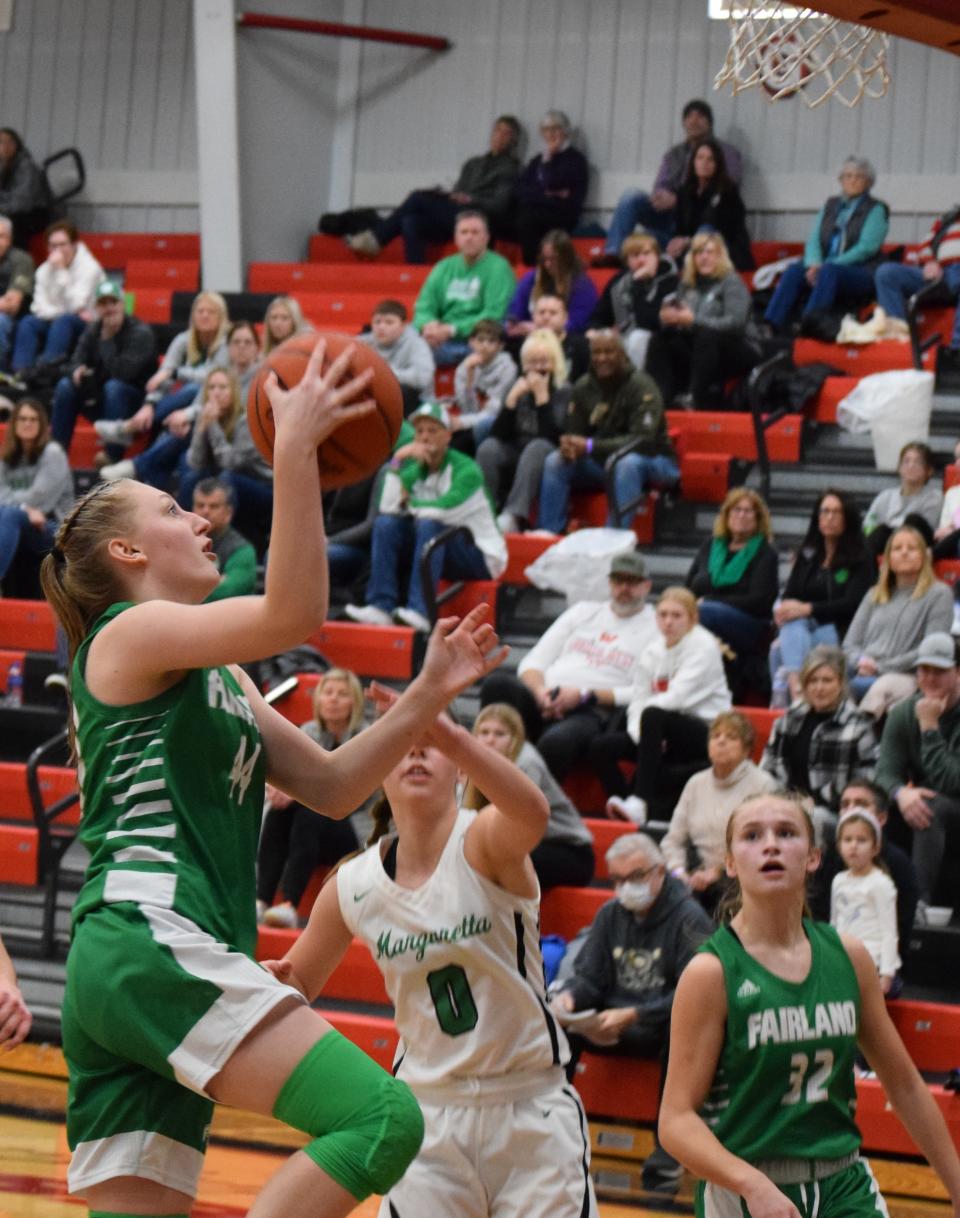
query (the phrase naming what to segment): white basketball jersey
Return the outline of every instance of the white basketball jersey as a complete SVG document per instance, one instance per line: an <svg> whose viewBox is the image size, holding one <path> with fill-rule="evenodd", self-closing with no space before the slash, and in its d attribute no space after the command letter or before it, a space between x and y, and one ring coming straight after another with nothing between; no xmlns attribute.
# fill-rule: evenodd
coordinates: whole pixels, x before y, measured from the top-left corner
<svg viewBox="0 0 960 1218"><path fill-rule="evenodd" d="M381 861L390 838L339 868L337 882L341 913L350 930L365 941L384 977L400 1037L394 1073L414 1088L436 1086L471 1077L495 1078L525 1072L541 1072L566 1062L570 1053L564 1036L547 1007L539 935L539 900L510 894L475 871L464 857L464 836L476 814L461 810L432 877L415 891L399 886L388 875Z"/></svg>

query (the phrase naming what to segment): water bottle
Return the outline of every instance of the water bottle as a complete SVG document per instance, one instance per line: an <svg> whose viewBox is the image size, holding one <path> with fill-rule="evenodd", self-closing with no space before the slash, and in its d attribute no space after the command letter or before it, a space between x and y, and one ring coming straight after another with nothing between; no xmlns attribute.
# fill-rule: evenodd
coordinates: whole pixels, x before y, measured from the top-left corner
<svg viewBox="0 0 960 1218"><path fill-rule="evenodd" d="M8 670L6 692L3 704L13 707L20 707L23 703L23 680L22 665L20 661L14 661L10 665Z"/></svg>
<svg viewBox="0 0 960 1218"><path fill-rule="evenodd" d="M776 670L772 685L771 708L778 709L784 709L789 706L790 698L789 687L786 668L782 666Z"/></svg>

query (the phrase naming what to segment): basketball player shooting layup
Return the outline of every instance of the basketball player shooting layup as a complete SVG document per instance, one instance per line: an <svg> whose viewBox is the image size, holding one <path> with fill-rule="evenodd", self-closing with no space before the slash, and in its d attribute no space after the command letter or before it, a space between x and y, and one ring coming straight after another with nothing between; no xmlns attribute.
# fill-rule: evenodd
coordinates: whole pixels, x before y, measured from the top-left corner
<svg viewBox="0 0 960 1218"><path fill-rule="evenodd" d="M597 1211L590 1175L587 1124L578 1096L563 1076L569 1046L546 1005L539 939L539 887L528 852L542 839L550 812L544 795L513 763L442 717L391 771L382 785L398 831L344 864L319 895L306 930L283 960L272 967L310 998L315 997L356 934L364 939L384 977L401 1037L394 1068L397 1077L409 1083L423 1110L426 1131L422 1151L381 1203L380 1218L490 1218L595 1218ZM458 810L455 795L458 768L492 801L478 813Z"/></svg>
<svg viewBox="0 0 960 1218"><path fill-rule="evenodd" d="M62 1019L64 1050L70 1073L67 1125L73 1156L68 1176L69 1192L84 1195L93 1214L186 1216L196 1192L214 1100L275 1116L314 1138L269 1181L250 1211L251 1218L340 1218L371 1192L384 1192L400 1177L421 1143L422 1117L412 1094L306 1007L300 994L254 963L255 927L254 859L266 779L305 805L342 818L369 794L457 693L498 664L503 652L481 612L437 624L419 677L381 720L330 755L269 707L236 663L264 658L303 640L325 618L327 571L316 448L341 423L373 408L355 400L369 376L346 379L350 348L323 375L321 339L300 383L288 393L268 385L276 422L274 511L271 556L264 595L202 604L219 579L204 521L152 487L126 480L106 483L80 501L62 525L42 571L44 590L66 631L73 657L71 689L83 813L80 836L92 857L76 906Z"/></svg>

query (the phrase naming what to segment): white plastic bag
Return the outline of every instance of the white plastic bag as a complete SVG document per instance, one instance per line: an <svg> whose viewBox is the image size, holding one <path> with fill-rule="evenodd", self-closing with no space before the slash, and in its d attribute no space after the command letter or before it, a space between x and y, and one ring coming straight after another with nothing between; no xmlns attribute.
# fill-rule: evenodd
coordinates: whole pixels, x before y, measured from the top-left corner
<svg viewBox="0 0 960 1218"><path fill-rule="evenodd" d="M637 537L632 530L608 528L578 529L543 552L525 571L525 575L536 588L564 593L570 604L585 600L606 600L609 593L608 579L610 563L616 555L631 552L636 548Z"/></svg>
<svg viewBox="0 0 960 1218"><path fill-rule="evenodd" d="M842 428L855 433L871 432L873 441L875 461L878 470L896 472L900 450L907 442L928 440L934 388L934 376L932 372L904 369L874 374L862 378L857 385L837 406L837 422Z"/></svg>

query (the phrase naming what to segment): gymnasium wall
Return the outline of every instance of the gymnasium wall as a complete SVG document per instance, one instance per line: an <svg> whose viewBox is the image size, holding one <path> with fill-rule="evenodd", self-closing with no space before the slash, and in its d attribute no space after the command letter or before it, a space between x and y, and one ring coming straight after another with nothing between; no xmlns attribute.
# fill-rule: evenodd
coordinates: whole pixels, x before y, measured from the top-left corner
<svg viewBox="0 0 960 1218"><path fill-rule="evenodd" d="M849 110L833 102L811 112L796 99L769 106L754 89L735 98L711 90L727 44L726 26L706 19L706 0L322 0L247 0L252 10L348 21L445 35L455 44L448 54L267 31L237 31L244 257L299 258L319 212L331 204L398 202L410 187L453 180L460 161L483 148L491 119L500 111L514 111L528 128L527 156L537 149L536 121L553 104L570 113L593 169L590 205L608 211L623 187L650 184L663 149L679 137L679 112L685 99L701 94L715 107L718 133L737 142L747 154L745 193L756 237L803 235L846 153L855 150L872 158L879 169L878 193L894 207L892 235L901 241L919 236L933 215L960 196L960 128L952 119L960 110L960 58L895 40L890 55L893 82L886 98ZM197 229L196 129L191 0L15 0L13 30L0 36L0 123L16 127L37 157L75 142L88 164L88 189L72 210L82 227L186 231Z"/></svg>

